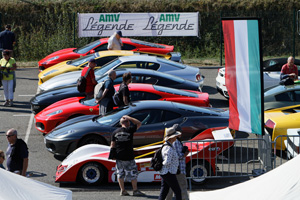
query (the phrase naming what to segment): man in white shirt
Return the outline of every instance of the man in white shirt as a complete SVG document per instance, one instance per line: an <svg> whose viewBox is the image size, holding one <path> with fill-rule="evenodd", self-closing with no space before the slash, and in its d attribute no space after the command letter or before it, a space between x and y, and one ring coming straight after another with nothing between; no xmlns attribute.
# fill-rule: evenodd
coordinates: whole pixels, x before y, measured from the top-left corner
<svg viewBox="0 0 300 200"><path fill-rule="evenodd" d="M123 45L122 40L121 42L122 32L120 31L118 31L114 33L108 40L108 44L107 49L110 50L121 50L121 49Z"/></svg>

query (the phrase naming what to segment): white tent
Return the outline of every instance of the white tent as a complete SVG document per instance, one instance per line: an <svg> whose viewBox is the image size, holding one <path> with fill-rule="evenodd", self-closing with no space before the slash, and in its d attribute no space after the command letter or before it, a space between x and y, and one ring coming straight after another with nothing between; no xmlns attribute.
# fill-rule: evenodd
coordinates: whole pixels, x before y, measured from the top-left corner
<svg viewBox="0 0 300 200"><path fill-rule="evenodd" d="M27 178L7 171L0 168L0 200L42 200L40 199L47 200L72 200L72 191L64 189L59 188L51 185Z"/></svg>
<svg viewBox="0 0 300 200"><path fill-rule="evenodd" d="M241 200L239 199L248 200L294 200L300 198L300 172L299 168L300 164L300 156L298 156L293 159L285 163L269 172L248 181L235 185L226 188L213 191L201 192L194 192L190 193L190 200L201 200L205 199L214 200Z"/></svg>

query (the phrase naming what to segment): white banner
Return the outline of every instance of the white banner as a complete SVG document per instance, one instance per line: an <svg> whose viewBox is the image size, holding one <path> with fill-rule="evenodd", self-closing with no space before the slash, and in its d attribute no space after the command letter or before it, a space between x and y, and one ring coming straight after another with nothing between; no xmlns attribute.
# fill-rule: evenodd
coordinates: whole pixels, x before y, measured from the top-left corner
<svg viewBox="0 0 300 200"><path fill-rule="evenodd" d="M78 37L98 37L111 36L114 32L119 30L122 31L123 37L132 36L198 36L198 12L192 13L90 13L78 14Z"/></svg>

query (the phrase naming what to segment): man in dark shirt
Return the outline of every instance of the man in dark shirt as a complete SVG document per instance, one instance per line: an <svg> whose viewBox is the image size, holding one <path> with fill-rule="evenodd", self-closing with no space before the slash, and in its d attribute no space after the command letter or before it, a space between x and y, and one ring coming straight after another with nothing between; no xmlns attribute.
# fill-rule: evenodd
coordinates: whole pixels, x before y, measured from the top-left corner
<svg viewBox="0 0 300 200"><path fill-rule="evenodd" d="M124 115L120 120L121 128L116 129L112 134L111 143L111 148L115 148L116 152L116 157L115 155L117 173L119 185L121 189L120 196L127 196L130 194L125 190L124 183L124 178L125 178L132 183L133 191L133 196L141 196L146 195L137 189L137 179L138 173L137 166L134 159L133 142L133 136L135 132L139 129L141 125L140 121L136 119L126 115Z"/></svg>
<svg viewBox="0 0 300 200"><path fill-rule="evenodd" d="M116 72L113 70L108 73L109 78L105 81L104 86L102 97L100 99L96 99L96 102L99 103L99 115L103 115L108 112L112 110L113 110L114 103L113 100L113 96L115 93L114 85L114 81L116 78Z"/></svg>
<svg viewBox="0 0 300 200"><path fill-rule="evenodd" d="M11 24L10 26L9 24L5 26L5 30L0 33L0 49L5 50L5 49L13 51L11 50L13 50L13 46L15 43L15 36L13 32L11 30Z"/></svg>
<svg viewBox="0 0 300 200"><path fill-rule="evenodd" d="M28 165L28 150L27 145L22 139L18 139L17 136L17 130L13 128L7 131L6 136L9 144L6 153L7 160L6 162L8 171L10 171L21 175L26 176L26 173Z"/></svg>

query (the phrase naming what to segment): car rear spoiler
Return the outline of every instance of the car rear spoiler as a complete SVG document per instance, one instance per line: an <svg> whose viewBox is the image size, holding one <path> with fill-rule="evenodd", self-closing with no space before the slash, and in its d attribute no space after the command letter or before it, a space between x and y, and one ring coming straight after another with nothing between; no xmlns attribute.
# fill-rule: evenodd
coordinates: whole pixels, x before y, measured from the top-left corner
<svg viewBox="0 0 300 200"><path fill-rule="evenodd" d="M179 52L171 52L167 54L172 56L171 57L170 60L181 63L183 63L183 61L181 59L181 53Z"/></svg>

